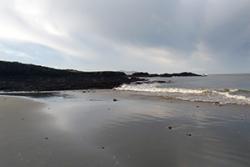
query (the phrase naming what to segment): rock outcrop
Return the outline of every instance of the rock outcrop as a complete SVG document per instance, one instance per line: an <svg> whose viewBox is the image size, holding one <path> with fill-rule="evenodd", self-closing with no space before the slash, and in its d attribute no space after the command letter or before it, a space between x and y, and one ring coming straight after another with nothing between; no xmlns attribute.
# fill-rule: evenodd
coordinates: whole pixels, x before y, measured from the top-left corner
<svg viewBox="0 0 250 167"><path fill-rule="evenodd" d="M109 89L120 86L120 85L125 83L129 83L136 80L136 78L130 79L125 73L121 72L102 71L100 72L83 72L72 70L64 70L56 69L40 66L28 64L24 64L15 62L10 62L0 61L0 90L5 91L41 91L64 90L89 89Z"/></svg>

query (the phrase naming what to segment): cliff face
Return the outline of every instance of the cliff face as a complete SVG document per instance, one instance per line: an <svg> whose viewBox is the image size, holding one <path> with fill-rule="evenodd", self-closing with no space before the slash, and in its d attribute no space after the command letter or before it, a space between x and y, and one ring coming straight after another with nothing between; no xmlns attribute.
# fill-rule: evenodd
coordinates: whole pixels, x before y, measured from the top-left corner
<svg viewBox="0 0 250 167"><path fill-rule="evenodd" d="M63 90L86 89L110 89L119 86L124 83L128 83L131 82L125 73L121 72L111 72L107 71L99 72L82 72L70 70L62 70L39 66L27 64L23 64L15 62L10 62L0 61L0 90L5 91L42 91Z"/></svg>

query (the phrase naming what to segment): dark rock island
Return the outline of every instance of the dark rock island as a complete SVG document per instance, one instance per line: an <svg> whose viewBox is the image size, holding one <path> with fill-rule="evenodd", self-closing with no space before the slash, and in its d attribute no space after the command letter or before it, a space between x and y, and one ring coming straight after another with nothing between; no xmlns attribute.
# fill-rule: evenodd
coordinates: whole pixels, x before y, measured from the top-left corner
<svg viewBox="0 0 250 167"><path fill-rule="evenodd" d="M168 74L170 73L158 74L150 74L146 72L138 72L134 73L130 76L135 77L189 77L200 76L204 76L202 75L201 75L189 72L176 73Z"/></svg>
<svg viewBox="0 0 250 167"><path fill-rule="evenodd" d="M123 84L128 84L132 82L140 81L145 80L138 77L151 77L155 76L160 77L185 76L201 76L196 74L191 73L169 74L161 74L135 73L131 75L126 75L125 73L121 72L104 71L98 72L84 72L73 70L65 70L57 69L41 66L29 64L24 64L16 62L12 62L0 61L0 91L43 91L66 90L89 89L111 89L119 86Z"/></svg>

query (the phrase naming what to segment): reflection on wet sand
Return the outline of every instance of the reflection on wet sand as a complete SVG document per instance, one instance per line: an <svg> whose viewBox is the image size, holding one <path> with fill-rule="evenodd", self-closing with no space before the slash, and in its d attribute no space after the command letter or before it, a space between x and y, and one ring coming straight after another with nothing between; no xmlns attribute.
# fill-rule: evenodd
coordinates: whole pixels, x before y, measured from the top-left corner
<svg viewBox="0 0 250 167"><path fill-rule="evenodd" d="M75 92L68 93L72 98L46 98L42 101L47 105L35 113L33 109L26 115L33 115L34 119L39 112L39 118L36 122L32 122L32 118L27 120L33 128L29 128L29 133L20 133L27 141L21 140L14 135L10 136L5 134L5 139L12 138L11 142L16 143L15 147L11 145L9 147L12 151L10 155L14 152L22 151L22 156L30 159L31 164L38 166L74 166L130 166L128 167L174 166L249 166L250 148L250 133L249 106L228 105L218 106L207 103L197 103L162 99L158 97L141 96L125 92L109 91L100 91L83 93ZM31 137L38 133L41 137L42 142L37 142L37 138ZM0 162L1 166L8 164L11 158ZM10 127L7 131L17 131L16 127ZM40 151L40 155L36 154L32 155L29 154ZM8 151L1 151L1 154L8 153ZM39 158L39 162L34 160ZM6 126L13 123L9 122ZM114 97L117 101L113 101ZM47 120L42 124L43 120ZM18 148L22 145L22 149Z"/></svg>

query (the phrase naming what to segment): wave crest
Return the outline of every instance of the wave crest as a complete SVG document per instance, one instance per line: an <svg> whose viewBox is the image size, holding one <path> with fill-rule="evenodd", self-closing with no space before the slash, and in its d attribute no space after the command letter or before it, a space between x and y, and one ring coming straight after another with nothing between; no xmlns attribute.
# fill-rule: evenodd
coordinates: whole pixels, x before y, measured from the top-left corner
<svg viewBox="0 0 250 167"><path fill-rule="evenodd" d="M245 96L241 94L238 93L242 92L242 90L234 89L223 89L219 90L207 89L193 89L183 88L161 87L160 88L158 84L146 84L134 85L132 84L130 85L125 84L120 87L116 88L116 90L128 91L145 92L155 95L169 97L184 100L192 101L209 102L214 102L222 104L237 104L250 105L250 98ZM249 93L250 95L250 92L243 90L244 94Z"/></svg>

